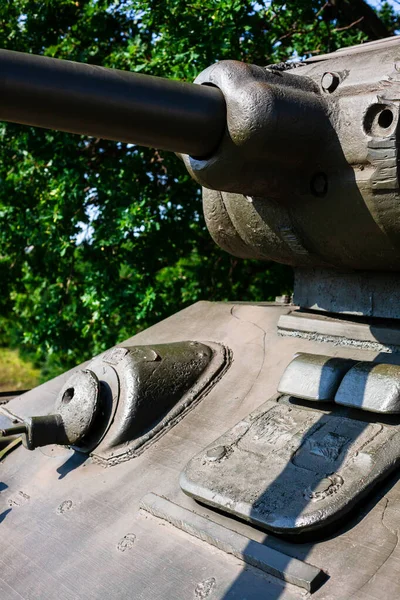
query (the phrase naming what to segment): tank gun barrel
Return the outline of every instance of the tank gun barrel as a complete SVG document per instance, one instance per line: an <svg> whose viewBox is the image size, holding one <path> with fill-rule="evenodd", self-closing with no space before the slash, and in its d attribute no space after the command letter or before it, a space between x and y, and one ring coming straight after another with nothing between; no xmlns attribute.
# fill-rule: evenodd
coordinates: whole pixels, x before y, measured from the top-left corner
<svg viewBox="0 0 400 600"><path fill-rule="evenodd" d="M203 188L203 207L206 223L215 242L230 253L243 258L274 260L304 269L312 283L318 275L308 269L400 272L400 183L399 150L400 112L397 100L400 82L396 68L400 36L392 39L349 48L296 64L261 66L230 60L216 62L199 74L194 83L187 83L40 56L0 50L0 120L9 121L164 149L180 153L189 173ZM306 283L302 306L320 306L326 299L309 300L309 290L318 286ZM374 316L384 316L375 309L386 302L373 301ZM361 278L353 289L364 289Z"/></svg>
<svg viewBox="0 0 400 600"><path fill-rule="evenodd" d="M207 156L214 151L223 135L226 122L225 100L221 91L215 87L174 81L168 79L46 57L0 49L0 120L80 134L163 149L201 157Z"/></svg>

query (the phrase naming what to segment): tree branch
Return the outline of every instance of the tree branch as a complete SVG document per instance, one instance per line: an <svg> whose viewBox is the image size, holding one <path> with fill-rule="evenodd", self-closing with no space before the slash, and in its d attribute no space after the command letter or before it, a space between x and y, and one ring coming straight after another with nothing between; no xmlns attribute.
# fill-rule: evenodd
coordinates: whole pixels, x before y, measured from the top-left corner
<svg viewBox="0 0 400 600"><path fill-rule="evenodd" d="M364 16L361 17L355 21L354 21L350 24L346 26L338 28L335 28L334 31L337 32L344 31L350 29L364 20Z"/></svg>
<svg viewBox="0 0 400 600"><path fill-rule="evenodd" d="M336 17L340 23L350 22L352 26L359 19L360 28L371 40L380 39L391 36L391 33L386 26L381 20L373 8L367 4L364 0L330 0L330 4L331 4L336 13Z"/></svg>

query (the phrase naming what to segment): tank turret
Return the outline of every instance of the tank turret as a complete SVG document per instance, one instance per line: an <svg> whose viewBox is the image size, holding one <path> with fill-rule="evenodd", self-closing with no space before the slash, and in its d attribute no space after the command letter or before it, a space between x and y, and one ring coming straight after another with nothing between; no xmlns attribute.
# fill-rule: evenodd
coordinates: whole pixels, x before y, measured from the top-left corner
<svg viewBox="0 0 400 600"><path fill-rule="evenodd" d="M180 153L189 172L203 186L204 212L209 231L218 245L236 256L278 261L296 267L296 299L302 306L382 317L400 317L400 309L387 307L387 299L400 291L389 273L400 271L399 221L398 138L400 76L396 61L398 40L394 38L346 49L300 62L263 67L225 60L208 68L192 84L4 50L0 52L0 119L160 148ZM366 301L368 294L376 300Z"/></svg>

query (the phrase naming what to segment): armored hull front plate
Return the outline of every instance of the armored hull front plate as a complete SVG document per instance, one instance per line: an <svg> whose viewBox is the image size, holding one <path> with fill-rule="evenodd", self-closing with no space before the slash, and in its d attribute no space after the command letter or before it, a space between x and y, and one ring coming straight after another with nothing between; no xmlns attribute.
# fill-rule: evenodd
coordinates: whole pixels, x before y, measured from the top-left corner
<svg viewBox="0 0 400 600"><path fill-rule="evenodd" d="M185 340L212 341L231 349L233 362L222 378L192 410L135 458L107 468L67 448L47 447L30 451L18 446L0 462L0 529L2 537L0 584L0 600L241 600L297 600L307 596L308 592L263 573L215 547L141 511L140 502L149 492L163 497L193 513L285 554L289 565L294 557L324 571L329 578L312 596L313 600L377 600L400 597L400 549L397 532L400 528L400 485L396 471L386 482L375 487L354 512L352 520L345 525L339 519L335 531L319 540L302 543L288 541L201 504L184 494L179 487L179 475L193 456L200 455L237 423L245 420L274 395L282 374L297 351L362 360L400 363L400 354L378 354L374 351L277 335L279 316L288 314L290 307L200 302L128 340L126 346L166 343ZM56 397L70 373L7 403L8 411L21 416L46 414L53 409ZM243 435L240 452L245 456L259 442ZM333 416L319 409L320 404L312 403L321 420ZM311 411L302 411L312 428L316 418ZM313 509L320 503L304 499L304 503ZM355 441L361 445L365 429ZM305 456L298 453L298 469ZM280 409L280 403L272 402L270 408ZM284 436L279 447L284 450ZM334 467L340 474L341 464Z"/></svg>

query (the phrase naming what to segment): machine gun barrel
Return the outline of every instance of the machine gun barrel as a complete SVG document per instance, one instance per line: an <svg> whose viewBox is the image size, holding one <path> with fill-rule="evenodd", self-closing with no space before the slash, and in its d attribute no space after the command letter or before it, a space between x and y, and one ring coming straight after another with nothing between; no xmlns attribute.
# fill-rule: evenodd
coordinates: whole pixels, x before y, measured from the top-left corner
<svg viewBox="0 0 400 600"><path fill-rule="evenodd" d="M0 120L80 134L174 151L199 157L207 156L214 151L223 135L226 122L226 110L224 96L216 87L179 82L157 77L111 69L98 66L5 50L0 50Z"/></svg>

